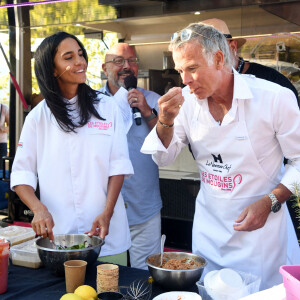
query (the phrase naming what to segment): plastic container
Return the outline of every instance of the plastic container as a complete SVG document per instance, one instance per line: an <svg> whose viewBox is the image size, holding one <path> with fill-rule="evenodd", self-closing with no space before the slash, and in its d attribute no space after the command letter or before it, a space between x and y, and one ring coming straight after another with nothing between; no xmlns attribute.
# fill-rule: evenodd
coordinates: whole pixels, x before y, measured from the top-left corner
<svg viewBox="0 0 300 300"><path fill-rule="evenodd" d="M202 280L196 282L196 284L198 288L199 293L203 300L237 300L248 295L258 292L261 280L261 278L248 273L243 272L239 271L235 271L241 276L244 284L243 288L238 290L234 293L233 294L231 290L229 293L223 292L225 293L220 293L220 291L207 290L204 286L204 284Z"/></svg>
<svg viewBox="0 0 300 300"><path fill-rule="evenodd" d="M8 268L9 248L9 243L6 239L0 238L0 282L0 294L2 294L6 292L7 288Z"/></svg>
<svg viewBox="0 0 300 300"><path fill-rule="evenodd" d="M38 268L42 266L42 263L38 254L38 253L35 242L38 238L19 244L11 247L9 253L10 258L12 262L12 264L25 267L32 268Z"/></svg>
<svg viewBox="0 0 300 300"><path fill-rule="evenodd" d="M286 292L286 300L300 300L300 265L285 265L280 267L279 271L282 275L283 277L283 281Z"/></svg>
<svg viewBox="0 0 300 300"><path fill-rule="evenodd" d="M9 226L4 228L0 228L0 237L4 238L10 241L11 245L11 246L19 244L31 239L35 238L35 233L32 228L25 227L19 226L14 226L16 225L12 226Z"/></svg>

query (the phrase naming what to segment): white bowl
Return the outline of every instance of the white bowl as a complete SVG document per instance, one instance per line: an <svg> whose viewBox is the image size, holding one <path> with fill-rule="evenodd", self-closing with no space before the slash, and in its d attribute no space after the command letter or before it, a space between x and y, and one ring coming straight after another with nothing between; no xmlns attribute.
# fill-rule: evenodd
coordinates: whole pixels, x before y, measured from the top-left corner
<svg viewBox="0 0 300 300"><path fill-rule="evenodd" d="M174 292L167 292L159 295L152 299L155 300L179 300L177 299L186 300L202 300L202 298L199 294L192 292L181 292L178 291Z"/></svg>
<svg viewBox="0 0 300 300"><path fill-rule="evenodd" d="M204 286L208 293L212 298L216 300L227 299L227 296L231 295L235 295L241 293L241 295L245 285L241 276L237 272L233 270L228 268L224 268L224 269L212 271L207 274L204 279Z"/></svg>

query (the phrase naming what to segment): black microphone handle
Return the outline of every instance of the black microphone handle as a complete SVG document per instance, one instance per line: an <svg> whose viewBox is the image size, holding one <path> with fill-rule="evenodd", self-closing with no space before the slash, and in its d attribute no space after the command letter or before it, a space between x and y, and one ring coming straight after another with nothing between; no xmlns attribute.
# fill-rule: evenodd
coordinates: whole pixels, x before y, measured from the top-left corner
<svg viewBox="0 0 300 300"><path fill-rule="evenodd" d="M141 113L140 111L137 107L133 107L132 110L133 116L135 120L136 125L139 125L137 126L141 125Z"/></svg>

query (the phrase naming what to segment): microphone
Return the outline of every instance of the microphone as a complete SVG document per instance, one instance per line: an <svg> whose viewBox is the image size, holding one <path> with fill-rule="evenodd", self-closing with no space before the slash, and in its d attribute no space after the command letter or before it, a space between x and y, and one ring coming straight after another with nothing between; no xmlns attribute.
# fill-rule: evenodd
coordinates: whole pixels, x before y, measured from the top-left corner
<svg viewBox="0 0 300 300"><path fill-rule="evenodd" d="M65 71L62 72L56 79L60 78L65 72L71 69L70 65L69 67L68 65L65 70Z"/></svg>
<svg viewBox="0 0 300 300"><path fill-rule="evenodd" d="M125 88L129 91L136 88L137 86L137 78L132 74L128 76L124 79ZM132 110L133 116L135 120L136 125L141 125L141 114L140 110L136 107L133 107Z"/></svg>

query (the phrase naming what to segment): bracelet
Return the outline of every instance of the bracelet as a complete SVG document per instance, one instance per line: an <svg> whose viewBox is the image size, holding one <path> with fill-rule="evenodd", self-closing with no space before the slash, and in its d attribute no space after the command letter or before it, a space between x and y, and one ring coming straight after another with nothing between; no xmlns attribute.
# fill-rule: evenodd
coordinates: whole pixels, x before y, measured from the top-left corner
<svg viewBox="0 0 300 300"><path fill-rule="evenodd" d="M170 125L167 125L163 123L158 119L158 121L162 126L166 128L170 128L174 126L174 123Z"/></svg>

